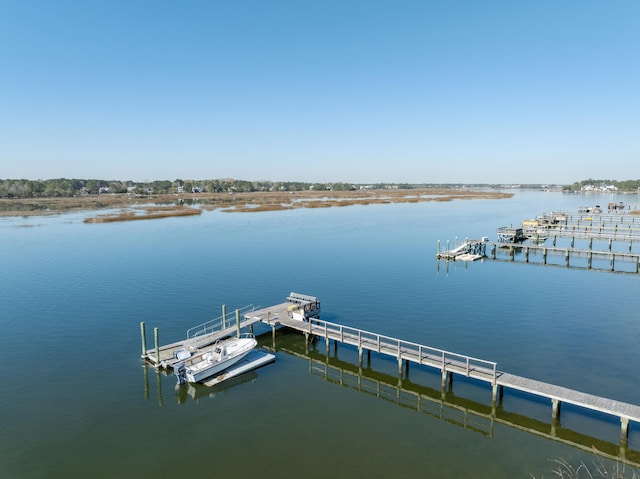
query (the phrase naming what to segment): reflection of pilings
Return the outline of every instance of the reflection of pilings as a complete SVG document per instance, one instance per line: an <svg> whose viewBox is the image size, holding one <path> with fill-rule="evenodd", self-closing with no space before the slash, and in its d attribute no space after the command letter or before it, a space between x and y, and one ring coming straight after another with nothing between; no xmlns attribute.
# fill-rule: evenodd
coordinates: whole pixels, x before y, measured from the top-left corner
<svg viewBox="0 0 640 479"><path fill-rule="evenodd" d="M159 369L156 369L157 384L158 402L159 406L161 407L163 406L162 387L161 373Z"/></svg>
<svg viewBox="0 0 640 479"><path fill-rule="evenodd" d="M356 372L333 366L329 363L308 358L310 373L329 382L357 390L403 407L409 408L483 434L492 438L494 419L490 414L475 411L466 407L454 404L438 398L406 388L407 381L399 378L394 382L375 379L363 375L360 370ZM419 388L428 390L428 388Z"/></svg>
<svg viewBox="0 0 640 479"><path fill-rule="evenodd" d="M143 366L144 387L144 396L145 400L149 400L149 383L148 370L148 366L146 362L144 362L142 366Z"/></svg>
<svg viewBox="0 0 640 479"><path fill-rule="evenodd" d="M319 377L328 382L351 388L402 407L406 407L464 428L493 438L495 422L529 433L571 446L613 460L623 462L634 467L640 467L640 453L629 449L626 437L618 444L613 443L560 427L559 416L559 403L557 417L549 423L503 410L503 387L496 388L497 403L493 400L490 407L474 401L453 396L452 390L442 393L428 387L412 383L408 380L400 381L387 374L360 368L343 361L336 361L340 366L318 359L287 350L287 353L309 360L309 371L311 375ZM448 376L444 383L448 383Z"/></svg>

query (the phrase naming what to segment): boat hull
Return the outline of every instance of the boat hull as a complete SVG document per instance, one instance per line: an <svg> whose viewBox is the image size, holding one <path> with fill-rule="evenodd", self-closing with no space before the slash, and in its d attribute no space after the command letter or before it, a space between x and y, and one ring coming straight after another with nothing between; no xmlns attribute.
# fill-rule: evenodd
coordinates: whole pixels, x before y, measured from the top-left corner
<svg viewBox="0 0 640 479"><path fill-rule="evenodd" d="M251 338L240 338L221 344L215 345L213 349L207 352L202 355L201 361L187 367L185 371L185 379L189 382L194 383L202 381L225 370L244 358L258 343L252 336Z"/></svg>

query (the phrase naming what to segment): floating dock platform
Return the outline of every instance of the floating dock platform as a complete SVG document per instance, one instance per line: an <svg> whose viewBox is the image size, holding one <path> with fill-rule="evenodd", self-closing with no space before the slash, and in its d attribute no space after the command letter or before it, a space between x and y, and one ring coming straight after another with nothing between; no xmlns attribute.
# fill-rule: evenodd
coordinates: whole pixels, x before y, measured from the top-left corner
<svg viewBox="0 0 640 479"><path fill-rule="evenodd" d="M208 386L213 386L215 385L244 373L258 368L275 361L275 356L276 355L259 350L253 350L243 359L231 367L225 370L221 373L201 381L201 384Z"/></svg>

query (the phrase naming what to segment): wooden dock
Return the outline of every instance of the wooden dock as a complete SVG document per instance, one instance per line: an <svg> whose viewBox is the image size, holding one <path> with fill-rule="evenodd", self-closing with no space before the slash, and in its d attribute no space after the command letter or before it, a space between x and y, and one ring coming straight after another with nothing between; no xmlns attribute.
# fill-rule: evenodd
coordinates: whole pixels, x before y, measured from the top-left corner
<svg viewBox="0 0 640 479"><path fill-rule="evenodd" d="M625 444L628 437L629 421L640 423L640 406L630 404L540 381L499 371L495 362L485 360L403 340L355 328L322 320L316 317L310 317L303 320L295 319L283 311L275 312L270 308L269 319L262 322L271 325L274 337L276 327L284 327L302 332L309 340L314 337L324 338L328 355L330 342L346 344L357 348L360 365L365 350L369 358L371 351L397 359L399 376L402 377L403 369L408 371L410 363L437 369L441 372L443 389L452 382L455 374L478 380L490 384L492 388L492 403L504 393L505 388L521 391L532 395L549 399L552 407L551 415L553 422L559 418L561 404L566 403L620 418L621 439ZM246 315L255 318L267 318L260 310Z"/></svg>
<svg viewBox="0 0 640 479"><path fill-rule="evenodd" d="M612 240L609 240L609 249L605 251L593 250L591 241L588 249L573 248L573 236L571 243L572 247L555 247L555 236L553 240L554 247L541 244L508 243L502 242L491 242L484 240L467 240L451 249L447 245L447 249L442 251L438 241L438 250L436 256L438 260L456 261L460 260L473 261L483 258L488 258L496 260L519 261L526 263L572 267L591 270L625 273L640 274L640 253L618 252L611 249ZM606 264L606 267L594 267L594 260ZM559 262L548 261L553 257L558 258Z"/></svg>
<svg viewBox="0 0 640 479"><path fill-rule="evenodd" d="M565 248L552 246L529 244L523 244L519 245L490 242L485 245L490 252L485 256L492 259L504 259L510 261L520 261L525 263L563 265L567 267L579 267L583 269L591 270L638 274L640 273L640 254L609 251L601 251L589 249ZM595 259L605 263L606 267L597 268L593 266ZM552 263L548 261L550 257L559 258L560 262ZM537 257L538 261L534 261Z"/></svg>
<svg viewBox="0 0 640 479"><path fill-rule="evenodd" d="M294 317L306 317L318 316L320 312L320 303L317 298L298 294L292 292L285 302L265 308L258 309L253 306L247 306L235 310L235 319L227 316L225 304L222 306L222 316L186 330L185 339L160 346L158 328L154 328L154 348L147 350L146 331L145 322L141 323L142 349L142 358L157 368L172 368L175 363L179 362L178 355L181 351L185 350L192 354L205 350L214 343L232 335L239 336L241 329L250 328L257 322L269 323L272 318L285 316Z"/></svg>
<svg viewBox="0 0 640 479"><path fill-rule="evenodd" d="M531 395L549 399L552 407L551 418L553 422L558 420L562 402L619 418L621 443L625 445L628 438L630 421L640 424L640 406L619 401L512 374L498 370L496 362L486 360L396 338L319 319L320 311L320 302L316 297L292 293L284 303L260 309L250 308L241 315L236 309L236 324L230 326L224 323L215 332L212 325L206 323L204 328L196 328L199 333L183 341L160 347L157 340L157 327L155 331L156 345L155 349L147 352L144 331L144 323L141 323L144 359L159 368L173 367L175 352L191 345L190 341L197 337L206 342L235 333L239 335L242 327L250 327L258 322L270 325L275 343L276 329L283 327L303 333L308 341L318 337L324 339L328 357L331 340L336 348L339 343L357 348L360 368L366 351L368 362L372 352L397 359L399 378L408 373L411 363L441 371L443 390L453 382L454 375L460 375L491 385L493 408L506 389L518 390Z"/></svg>

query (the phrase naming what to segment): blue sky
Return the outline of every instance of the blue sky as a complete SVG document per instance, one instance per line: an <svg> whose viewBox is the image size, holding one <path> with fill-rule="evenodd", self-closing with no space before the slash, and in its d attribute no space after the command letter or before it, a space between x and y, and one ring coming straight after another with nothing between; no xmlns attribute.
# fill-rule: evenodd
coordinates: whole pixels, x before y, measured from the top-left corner
<svg viewBox="0 0 640 479"><path fill-rule="evenodd" d="M233 178L249 180L450 183L568 183L587 178L640 179L640 1L592 0L443 0L439 1L259 0L121 0L0 0L0 178L90 178L131 180Z"/></svg>

